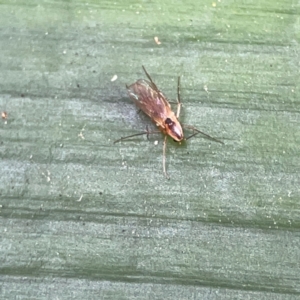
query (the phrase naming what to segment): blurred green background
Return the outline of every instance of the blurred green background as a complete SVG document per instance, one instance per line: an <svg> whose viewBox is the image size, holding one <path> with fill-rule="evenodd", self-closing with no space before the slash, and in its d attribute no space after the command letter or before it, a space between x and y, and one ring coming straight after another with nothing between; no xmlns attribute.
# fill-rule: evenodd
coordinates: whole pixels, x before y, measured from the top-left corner
<svg viewBox="0 0 300 300"><path fill-rule="evenodd" d="M300 3L292 0L270 1L206 1L202 0L174 1L7 1L0 1L0 112L7 112L7 118L0 119L0 299L300 299L300 157L300 105L299 78L300 56ZM168 140L167 167L171 180L165 180L162 171L162 135L136 138L113 145L114 140L143 130L152 122L136 108L127 95L125 85L145 77L142 71L143 64L160 89L171 99L176 99L177 76L181 76L182 120L223 141L221 145L198 136L181 145ZM153 40L156 35L160 41L160 46Z"/></svg>

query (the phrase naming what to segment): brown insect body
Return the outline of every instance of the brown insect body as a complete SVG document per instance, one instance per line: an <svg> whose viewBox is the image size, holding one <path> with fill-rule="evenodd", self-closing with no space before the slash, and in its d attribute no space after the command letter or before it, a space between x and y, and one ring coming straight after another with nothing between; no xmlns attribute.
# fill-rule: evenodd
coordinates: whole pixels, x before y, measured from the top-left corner
<svg viewBox="0 0 300 300"><path fill-rule="evenodd" d="M184 140L186 140L200 133L210 139L223 144L224 143L214 138L190 125L181 125L178 120L180 113L181 106L179 89L180 77L178 77L177 98L177 110L176 115L171 109L171 107L167 99L154 83L144 67L142 67L149 81L140 79L129 86L126 86L129 96L140 109L151 118L151 119L165 136L163 146L163 172L168 179L169 177L166 171L166 149L167 135L173 138L174 141L181 142L184 138L182 127L192 130L194 133ZM126 139L145 134L157 133L157 131L148 131L147 131L120 138L115 143Z"/></svg>
<svg viewBox="0 0 300 300"><path fill-rule="evenodd" d="M178 142L182 141L184 137L182 128L175 114L171 109L170 105L161 91L159 91L154 83L141 79L127 87L128 92L130 97L140 109L152 119L163 133L168 135Z"/></svg>

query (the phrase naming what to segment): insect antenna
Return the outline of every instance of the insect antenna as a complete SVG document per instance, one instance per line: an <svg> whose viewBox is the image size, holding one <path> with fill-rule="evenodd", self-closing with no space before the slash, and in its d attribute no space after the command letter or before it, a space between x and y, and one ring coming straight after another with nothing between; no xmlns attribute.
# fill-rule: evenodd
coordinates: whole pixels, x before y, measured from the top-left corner
<svg viewBox="0 0 300 300"><path fill-rule="evenodd" d="M186 128L190 129L194 131L195 132L184 140L187 140L191 138L200 133L201 134L210 139L214 141L219 143L224 144L223 142L199 130L192 126L188 125L184 125L182 124L183 127Z"/></svg>

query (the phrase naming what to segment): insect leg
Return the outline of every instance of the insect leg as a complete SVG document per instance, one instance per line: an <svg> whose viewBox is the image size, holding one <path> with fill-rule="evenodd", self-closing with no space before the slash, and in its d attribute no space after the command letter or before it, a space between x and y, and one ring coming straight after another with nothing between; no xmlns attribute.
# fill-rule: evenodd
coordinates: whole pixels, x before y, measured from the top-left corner
<svg viewBox="0 0 300 300"><path fill-rule="evenodd" d="M143 65L142 66L142 67L146 75L152 84L153 83L154 83L152 80L150 76Z"/></svg>
<svg viewBox="0 0 300 300"><path fill-rule="evenodd" d="M180 91L180 75L178 78L177 93L177 110L176 117L179 118L181 107Z"/></svg>
<svg viewBox="0 0 300 300"><path fill-rule="evenodd" d="M186 128L193 130L194 133L185 139L187 140L200 133L201 134L214 141L219 143L224 144L223 142L199 130L193 126L189 125L186 125L182 124L183 127Z"/></svg>
<svg viewBox="0 0 300 300"><path fill-rule="evenodd" d="M129 136L123 137L122 137L119 139L113 142L115 143L119 142L123 140L125 140L136 136L145 135L146 133L148 139L148 135L151 134L162 133L159 131L149 131L147 127L147 130L144 132L137 133Z"/></svg>
<svg viewBox="0 0 300 300"><path fill-rule="evenodd" d="M169 179L170 179L170 178L166 170L166 148L167 140L167 136L166 134L164 139L163 146L163 172L166 178Z"/></svg>
<svg viewBox="0 0 300 300"><path fill-rule="evenodd" d="M144 66L142 64L142 67L147 77L153 85L157 92L160 93L160 92L156 85L153 81L149 74L146 70Z"/></svg>
<svg viewBox="0 0 300 300"><path fill-rule="evenodd" d="M148 128L148 125L146 125L147 136L147 140L149 140L149 136L150 132Z"/></svg>

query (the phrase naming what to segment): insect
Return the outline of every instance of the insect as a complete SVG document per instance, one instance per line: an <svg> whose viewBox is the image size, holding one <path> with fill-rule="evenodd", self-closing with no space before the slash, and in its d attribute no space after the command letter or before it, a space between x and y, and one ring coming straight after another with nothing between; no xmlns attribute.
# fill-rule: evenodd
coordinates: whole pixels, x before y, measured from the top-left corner
<svg viewBox="0 0 300 300"><path fill-rule="evenodd" d="M176 114L172 111L171 106L167 99L164 95L157 87L146 70L144 66L142 67L149 81L142 79L139 80L129 86L126 86L129 96L134 102L145 114L149 116L159 129L159 131L148 131L148 127L146 131L117 139L114 143L137 136L146 134L147 135L161 132L165 135L163 145L163 171L165 176L169 179L169 176L166 170L166 150L167 136L169 136L176 142L180 143L184 140L186 140L200 133L201 134L214 141L223 144L224 143L199 130L192 126L181 124L178 119L179 119L181 107L180 92L180 77L178 77L177 94L177 109ZM185 139L182 127L192 130L194 133Z"/></svg>

